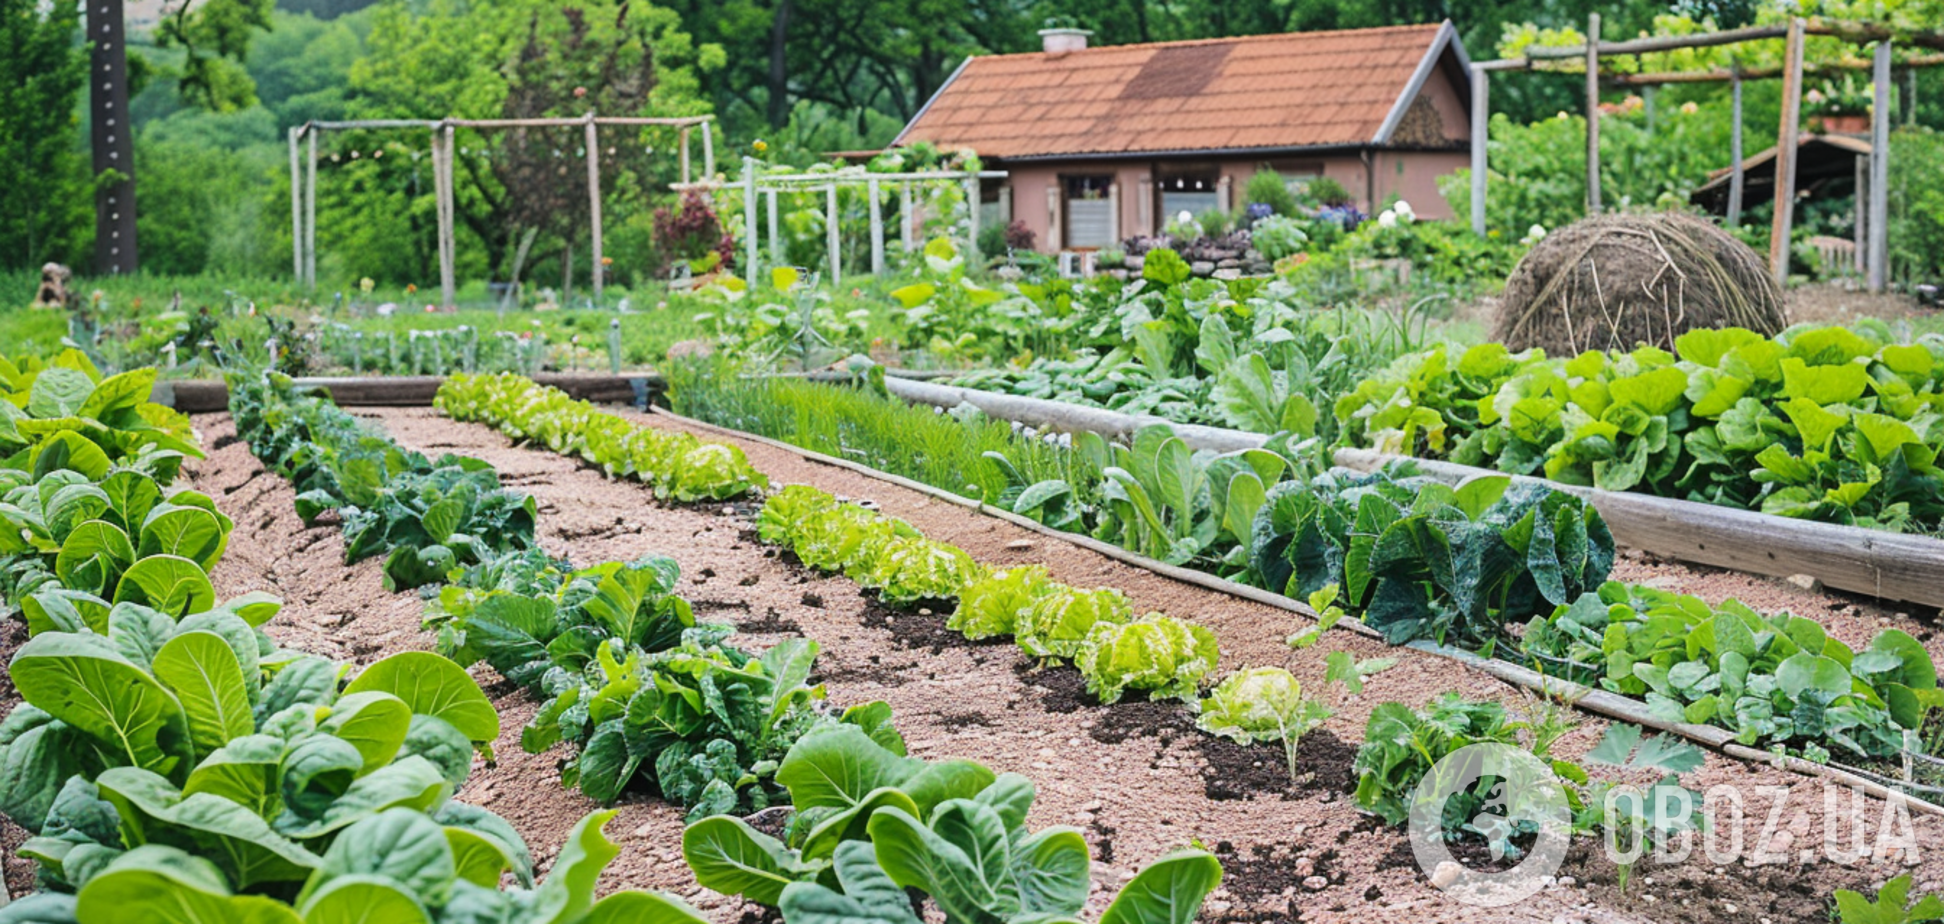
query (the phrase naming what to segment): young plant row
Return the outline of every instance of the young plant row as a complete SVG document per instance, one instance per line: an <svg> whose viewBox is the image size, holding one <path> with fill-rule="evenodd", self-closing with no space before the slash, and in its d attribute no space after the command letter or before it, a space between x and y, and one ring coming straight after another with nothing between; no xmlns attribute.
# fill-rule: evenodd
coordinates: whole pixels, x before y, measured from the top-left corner
<svg viewBox="0 0 1944 924"><path fill-rule="evenodd" d="M680 502L731 499L768 486L766 477L750 466L740 449L720 443L704 442L691 435L641 427L620 416L603 411L588 402L573 399L562 391L510 373L494 375L457 375L449 377L436 394L435 407L456 420L486 422L516 440L542 444L558 453L575 456L600 467L612 477L634 478L652 487L657 497Z"/></svg>
<svg viewBox="0 0 1944 924"><path fill-rule="evenodd" d="M228 376L231 411L239 436L266 466L291 481L297 491L296 510L308 526L327 512L334 512L344 533L346 564L384 552L385 588L395 590L442 582L451 570L489 560L502 552L533 548L536 506L531 497L501 488L496 471L480 460L449 454L432 460L377 433L324 397L300 394L288 378L276 373L234 373Z"/></svg>
<svg viewBox="0 0 1944 924"><path fill-rule="evenodd" d="M40 890L0 909L0 921L95 924L178 921L336 922L451 922L512 919L567 924L643 920L699 922L702 918L673 898L634 892L594 900L595 878L619 850L600 833L606 814L583 819L546 880L536 885L530 851L510 825L490 812L450 800L499 731L498 715L474 681L452 662L425 651L396 654L348 677L347 666L279 646L260 628L282 608L274 597L255 593L218 603L207 572L223 555L231 522L202 494L159 484L140 450L86 472L61 467L45 448L0 467L11 509L51 526L25 535L46 541L5 560L11 584L25 571L40 576L19 600L31 636L9 662L8 675L22 700L0 724L0 811L31 835L20 851L35 862Z"/></svg>
<svg viewBox="0 0 1944 924"><path fill-rule="evenodd" d="M1443 346L1403 358L1335 403L1346 444L1438 458L1585 485L1726 505L1785 516L1895 531L1932 532L1944 525L1944 475L1935 462L1944 442L1944 340L1934 335L1903 343L1879 320L1848 327L1795 327L1771 339L1740 329L1690 331L1676 340L1677 356L1655 348L1550 359L1537 350L1514 355L1498 344L1484 344L1458 354Z"/></svg>

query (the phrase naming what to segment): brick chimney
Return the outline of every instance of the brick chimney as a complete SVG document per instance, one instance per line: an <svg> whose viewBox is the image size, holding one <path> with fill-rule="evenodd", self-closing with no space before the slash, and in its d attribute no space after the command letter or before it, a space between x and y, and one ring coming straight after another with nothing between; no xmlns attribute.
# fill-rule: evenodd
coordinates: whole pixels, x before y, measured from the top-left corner
<svg viewBox="0 0 1944 924"><path fill-rule="evenodd" d="M1086 49L1088 45L1088 37L1092 34L1090 30L1074 28L1050 28L1041 30L1037 33L1043 39L1043 52L1052 57L1060 57L1072 52Z"/></svg>

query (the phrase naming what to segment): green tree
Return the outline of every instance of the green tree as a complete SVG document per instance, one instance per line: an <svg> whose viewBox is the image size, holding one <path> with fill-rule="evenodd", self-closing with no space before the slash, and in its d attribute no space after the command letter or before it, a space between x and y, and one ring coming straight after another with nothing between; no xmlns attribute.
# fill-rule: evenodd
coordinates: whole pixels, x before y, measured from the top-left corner
<svg viewBox="0 0 1944 924"><path fill-rule="evenodd" d="M0 268L34 267L46 261L76 262L87 250L91 190L77 144L76 106L86 78L86 52L76 44L79 22L78 8L72 3L41 4L35 0L0 0Z"/></svg>

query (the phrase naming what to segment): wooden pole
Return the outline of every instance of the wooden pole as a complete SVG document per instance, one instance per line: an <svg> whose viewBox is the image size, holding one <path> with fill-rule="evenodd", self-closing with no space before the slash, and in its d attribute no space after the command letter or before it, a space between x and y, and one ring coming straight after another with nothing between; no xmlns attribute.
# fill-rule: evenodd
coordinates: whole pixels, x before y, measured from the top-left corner
<svg viewBox="0 0 1944 924"><path fill-rule="evenodd" d="M300 163L299 138L305 129L301 126L289 128L288 133L293 244L293 279L301 286L304 276L302 201L302 183Z"/></svg>
<svg viewBox="0 0 1944 924"><path fill-rule="evenodd" d="M434 165L439 181L435 184L440 241L440 267L441 305L448 310L456 307L455 259L456 255L453 200L455 127L447 122L437 133L440 142L436 149Z"/></svg>
<svg viewBox="0 0 1944 924"><path fill-rule="evenodd" d="M590 205L592 298L597 307L601 305L604 280L602 211L601 206L601 189L599 169L598 128L594 120L594 114L589 112L584 129L584 136ZM686 139L687 130L683 129L683 171L684 183L688 179Z"/></svg>
<svg viewBox="0 0 1944 924"><path fill-rule="evenodd" d="M901 203L900 208L900 221L901 227L900 236L902 247L908 254L913 248L914 231L913 226L913 205L910 183L901 183L900 188Z"/></svg>
<svg viewBox="0 0 1944 924"><path fill-rule="evenodd" d="M705 179L713 184L715 177L715 161L713 147L713 123L702 123L702 142Z"/></svg>
<svg viewBox="0 0 1944 924"><path fill-rule="evenodd" d="M1872 197L1870 188L1873 170L1873 154L1853 156L1853 240L1854 250L1849 267L1844 268L1844 273L1855 272L1867 278L1869 259L1869 203Z"/></svg>
<svg viewBox="0 0 1944 924"><path fill-rule="evenodd" d="M975 176L964 179L963 184L968 220L968 239L967 254L977 254L982 201L981 181Z"/></svg>
<svg viewBox="0 0 1944 924"><path fill-rule="evenodd" d="M1471 71L1471 197L1470 214L1472 230L1480 237L1487 233L1488 156L1487 149L1489 118L1488 71L1473 64Z"/></svg>
<svg viewBox="0 0 1944 924"><path fill-rule="evenodd" d="M1730 227L1739 226L1741 222L1745 182L1745 173L1743 165L1743 85L1738 70L1731 82L1732 113L1730 142L1731 168L1727 212L1727 223Z"/></svg>
<svg viewBox="0 0 1944 924"><path fill-rule="evenodd" d="M756 177L756 162L753 157L745 156L743 167L744 195L744 223L746 258L745 277L750 284L754 285L758 267L758 239Z"/></svg>
<svg viewBox="0 0 1944 924"><path fill-rule="evenodd" d="M1867 268L1867 284L1870 292L1883 292L1887 282L1887 239L1889 128L1892 116L1889 98L1889 88L1892 81L1891 66L1891 43L1887 39L1877 43L1874 59L1873 84L1872 144L1869 162L1868 233L1865 264Z"/></svg>
<svg viewBox="0 0 1944 924"><path fill-rule="evenodd" d="M1586 88L1586 203L1588 216L1601 213L1599 138L1599 39L1601 18L1598 13L1590 13L1585 50Z"/></svg>
<svg viewBox="0 0 1944 924"><path fill-rule="evenodd" d="M1787 283L1799 137L1804 35L1802 18L1797 17L1790 21L1785 54L1780 123L1775 162L1775 195L1770 247L1771 273L1778 285Z"/></svg>
<svg viewBox="0 0 1944 924"><path fill-rule="evenodd" d="M826 234L830 273L830 282L834 284L841 280L839 215L838 208L838 192L836 184L832 183L826 187L827 192L826 215Z"/></svg>
<svg viewBox="0 0 1944 924"><path fill-rule="evenodd" d="M685 126L679 130L680 166L681 181L685 186L692 181L690 155L690 137L691 131L689 127Z"/></svg>
<svg viewBox="0 0 1944 924"><path fill-rule="evenodd" d="M773 265L782 266L785 261L785 243L780 231L778 200L778 191L774 188L765 190L767 202L767 216L770 254Z"/></svg>
<svg viewBox="0 0 1944 924"><path fill-rule="evenodd" d="M305 203L304 256L305 261L304 284L308 289L315 290L316 250L316 231L315 202L317 182L317 132L314 128L307 133L307 171L304 194Z"/></svg>
<svg viewBox="0 0 1944 924"><path fill-rule="evenodd" d="M872 178L867 181L867 192L871 246L871 266L873 275L881 275L885 272L884 247L884 228L880 209L879 184L878 179Z"/></svg>

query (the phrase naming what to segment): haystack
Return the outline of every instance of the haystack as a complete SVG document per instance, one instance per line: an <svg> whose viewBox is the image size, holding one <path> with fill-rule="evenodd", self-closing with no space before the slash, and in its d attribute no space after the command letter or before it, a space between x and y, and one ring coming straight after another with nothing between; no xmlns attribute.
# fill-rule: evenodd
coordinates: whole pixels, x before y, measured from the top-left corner
<svg viewBox="0 0 1944 924"><path fill-rule="evenodd" d="M1507 281L1493 337L1515 351L1538 346L1553 356L1571 356L1587 350L1629 350L1644 343L1672 351L1675 337L1690 329L1741 327L1772 336L1786 326L1782 295L1757 252L1709 222L1684 213L1598 215L1561 229L1543 239L1524 257Z"/></svg>

